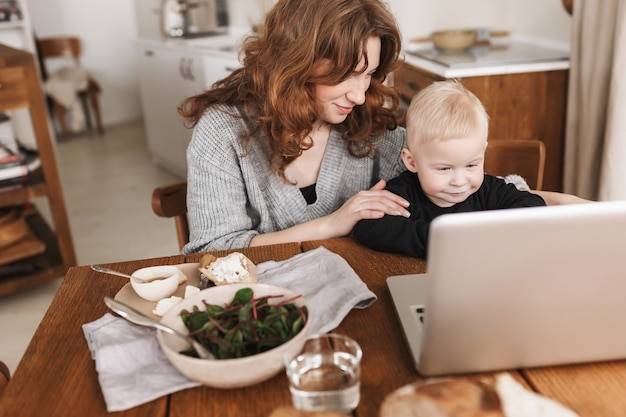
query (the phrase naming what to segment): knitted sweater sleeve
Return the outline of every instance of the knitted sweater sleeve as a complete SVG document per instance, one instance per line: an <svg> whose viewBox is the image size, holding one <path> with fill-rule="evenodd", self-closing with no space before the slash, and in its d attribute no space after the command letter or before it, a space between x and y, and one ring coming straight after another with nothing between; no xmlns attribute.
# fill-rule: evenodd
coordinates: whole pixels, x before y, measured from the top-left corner
<svg viewBox="0 0 626 417"><path fill-rule="evenodd" d="M240 159L243 153L240 137L246 128L242 120L231 114L237 111L233 108L224 109L212 108L206 112L195 127L187 151L188 173L188 186L187 201L190 230L190 241L183 249L184 254L235 247L248 247L250 241L257 233L252 228L252 220L246 210L246 188L240 164Z"/></svg>

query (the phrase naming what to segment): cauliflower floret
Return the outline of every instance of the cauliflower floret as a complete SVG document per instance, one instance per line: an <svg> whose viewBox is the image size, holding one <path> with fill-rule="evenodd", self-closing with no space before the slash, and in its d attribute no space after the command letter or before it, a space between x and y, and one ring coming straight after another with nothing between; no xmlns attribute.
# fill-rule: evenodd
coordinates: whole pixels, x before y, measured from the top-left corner
<svg viewBox="0 0 626 417"><path fill-rule="evenodd" d="M172 307L180 302L183 298L176 296L170 296L172 297L165 298L158 301L155 308L152 313L156 315L161 316L165 315ZM187 298L199 292L200 290L199 288L192 285L188 285L185 287L184 298Z"/></svg>
<svg viewBox="0 0 626 417"><path fill-rule="evenodd" d="M177 296L170 296L172 297L165 298L158 301L155 308L152 313L159 316L163 316L165 314L175 305L182 301L182 298Z"/></svg>

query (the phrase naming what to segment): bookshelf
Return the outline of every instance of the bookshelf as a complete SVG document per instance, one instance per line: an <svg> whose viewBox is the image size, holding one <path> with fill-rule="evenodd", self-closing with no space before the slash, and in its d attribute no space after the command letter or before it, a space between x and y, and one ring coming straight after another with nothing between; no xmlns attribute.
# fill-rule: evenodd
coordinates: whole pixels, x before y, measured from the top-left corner
<svg viewBox="0 0 626 417"><path fill-rule="evenodd" d="M41 162L40 175L30 179L23 188L0 194L0 207L27 203L34 198L43 197L48 199L53 225L48 224L34 207L29 210L26 217L29 227L38 239L45 243L46 248L43 254L10 264L15 267L15 272L0 278L0 297L40 283L63 276L70 267L77 264L65 204L58 172L55 153L45 105L45 98L41 89L35 56L29 52L0 44L0 113L24 108L28 111Z"/></svg>
<svg viewBox="0 0 626 417"><path fill-rule="evenodd" d="M0 43L17 49L24 50L33 54L37 54L34 32L31 21L29 9L26 0L0 0L0 9L5 11L10 8L13 8L20 12L12 14L4 13L3 20L0 20ZM36 143L35 136L29 119L28 112L23 109L18 109L14 111L8 112L11 119L12 128L17 136L26 144L33 145ZM40 72L40 66L36 57L37 69L38 75Z"/></svg>

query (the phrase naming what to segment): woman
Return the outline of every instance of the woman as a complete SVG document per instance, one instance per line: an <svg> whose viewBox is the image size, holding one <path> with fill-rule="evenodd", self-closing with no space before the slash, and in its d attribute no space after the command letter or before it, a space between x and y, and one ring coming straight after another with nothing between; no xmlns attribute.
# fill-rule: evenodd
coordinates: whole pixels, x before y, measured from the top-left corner
<svg viewBox="0 0 626 417"><path fill-rule="evenodd" d="M409 217L407 200L385 190L385 179L395 177L405 169L400 156L405 140L405 130L397 125L396 112L399 100L394 90L383 84L388 74L396 68L401 48L401 37L396 21L384 3L378 0L279 0L268 14L262 32L247 38L243 45L243 67L217 83L214 88L184 101L178 110L195 129L187 151L188 171L188 215L190 223L190 241L182 250L186 253L346 236L359 220L380 218L386 214ZM559 202L549 193L541 193L548 203Z"/></svg>
<svg viewBox="0 0 626 417"><path fill-rule="evenodd" d="M188 203L191 237L183 253L345 236L361 218L380 218L385 214L409 216L405 200L383 189L386 183L379 179L392 177L404 170L400 155L405 139L404 129L397 127L395 114L398 102L396 92L382 83L396 66L401 47L400 33L392 14L379 0L314 0L300 1L280 0L267 16L263 32L248 38L243 46L244 65L210 90L183 102L180 111L195 127L188 151Z"/></svg>

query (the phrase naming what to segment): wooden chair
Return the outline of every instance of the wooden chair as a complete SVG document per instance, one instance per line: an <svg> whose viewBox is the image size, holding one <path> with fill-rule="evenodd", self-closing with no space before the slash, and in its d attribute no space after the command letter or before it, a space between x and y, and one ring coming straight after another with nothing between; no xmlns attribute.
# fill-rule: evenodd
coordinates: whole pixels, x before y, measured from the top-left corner
<svg viewBox="0 0 626 417"><path fill-rule="evenodd" d="M524 178L532 190L541 190L542 186L545 163L545 146L543 142L538 140L516 140L490 139L486 150L484 166L486 173L498 176L505 176L511 174L517 174Z"/></svg>
<svg viewBox="0 0 626 417"><path fill-rule="evenodd" d="M0 397L10 379L10 371L8 367L4 362L0 361Z"/></svg>
<svg viewBox="0 0 626 417"><path fill-rule="evenodd" d="M186 202L187 184L186 180L158 187L153 190L151 204L154 213L160 217L170 218L174 218L175 222L177 238L180 250L189 240L189 227L187 215L187 207Z"/></svg>
<svg viewBox="0 0 626 417"><path fill-rule="evenodd" d="M42 76L45 82L49 77L50 73L46 65L46 61L51 62L52 59L70 59L76 67L80 67L80 58L82 51L81 42L79 38L71 36L64 36L62 37L47 37L37 39L37 47L41 64ZM89 103L90 103L95 117L96 130L100 135L104 132L102 124L99 96L101 93L101 88L99 84L93 77L89 76L88 82L86 88L78 92L85 115L87 130L92 131L93 127ZM58 121L63 138L67 138L69 134L66 117L66 109L61 104L57 102L49 96L49 101Z"/></svg>

